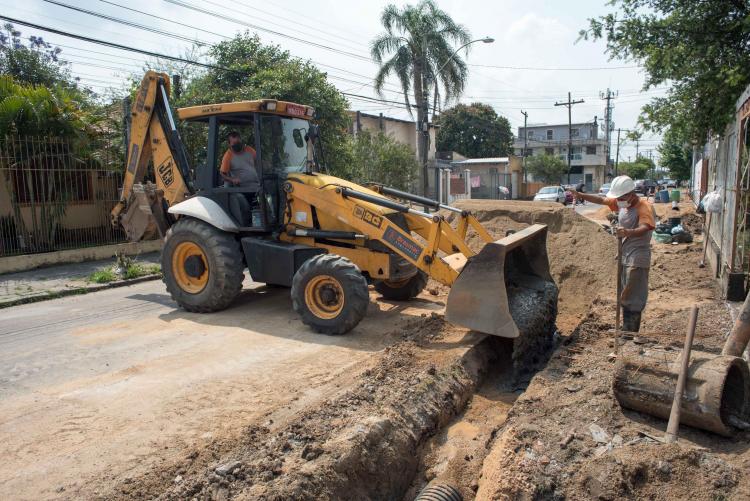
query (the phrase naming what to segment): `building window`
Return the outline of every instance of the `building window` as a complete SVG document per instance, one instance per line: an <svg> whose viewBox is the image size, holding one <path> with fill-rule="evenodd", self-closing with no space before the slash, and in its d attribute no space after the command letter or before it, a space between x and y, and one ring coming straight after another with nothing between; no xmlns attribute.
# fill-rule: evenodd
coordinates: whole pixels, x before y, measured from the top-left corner
<svg viewBox="0 0 750 501"><path fill-rule="evenodd" d="M545 154L548 155L554 155L554 148L545 148Z"/></svg>
<svg viewBox="0 0 750 501"><path fill-rule="evenodd" d="M526 152L526 156L533 156L533 149L531 148L529 148L525 150Z"/></svg>
<svg viewBox="0 0 750 501"><path fill-rule="evenodd" d="M586 154L589 155L595 155L596 153L596 146L586 146Z"/></svg>
<svg viewBox="0 0 750 501"><path fill-rule="evenodd" d="M533 139L534 135L534 131L527 131L527 138L529 139Z"/></svg>
<svg viewBox="0 0 750 501"><path fill-rule="evenodd" d="M552 140L553 138L553 131L552 129L548 129L546 132L546 136L547 140Z"/></svg>
<svg viewBox="0 0 750 501"><path fill-rule="evenodd" d="M570 132L571 132L571 138L575 138L579 137L580 130L577 128L572 128Z"/></svg>
<svg viewBox="0 0 750 501"><path fill-rule="evenodd" d="M571 159L574 160L580 160L582 157L582 148L580 147L572 147L571 150Z"/></svg>

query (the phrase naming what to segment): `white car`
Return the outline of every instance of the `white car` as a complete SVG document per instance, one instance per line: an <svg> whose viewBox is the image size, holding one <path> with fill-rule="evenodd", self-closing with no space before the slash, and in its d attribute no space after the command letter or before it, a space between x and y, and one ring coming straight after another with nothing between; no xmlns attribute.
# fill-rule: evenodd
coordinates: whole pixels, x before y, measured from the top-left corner
<svg viewBox="0 0 750 501"><path fill-rule="evenodd" d="M611 183L605 183L603 184L602 184L599 190L599 195L602 196L606 196L610 189L611 185Z"/></svg>
<svg viewBox="0 0 750 501"><path fill-rule="evenodd" d="M560 203L565 204L566 198L565 192L562 187L558 186L548 186L540 189L534 197L534 201L556 202Z"/></svg>

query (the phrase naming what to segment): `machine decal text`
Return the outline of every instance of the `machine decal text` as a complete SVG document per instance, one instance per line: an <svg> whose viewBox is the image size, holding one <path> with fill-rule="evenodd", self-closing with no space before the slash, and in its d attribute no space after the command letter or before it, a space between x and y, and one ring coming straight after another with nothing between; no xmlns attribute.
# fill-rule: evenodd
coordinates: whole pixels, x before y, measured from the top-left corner
<svg viewBox="0 0 750 501"><path fill-rule="evenodd" d="M354 215L358 218L377 228L380 228L382 224L382 216L376 214L358 205L355 205L354 210Z"/></svg>
<svg viewBox="0 0 750 501"><path fill-rule="evenodd" d="M412 259L417 260L422 251L422 247L412 240L406 237L391 227L389 227L384 231L383 240L384 240L392 245Z"/></svg>

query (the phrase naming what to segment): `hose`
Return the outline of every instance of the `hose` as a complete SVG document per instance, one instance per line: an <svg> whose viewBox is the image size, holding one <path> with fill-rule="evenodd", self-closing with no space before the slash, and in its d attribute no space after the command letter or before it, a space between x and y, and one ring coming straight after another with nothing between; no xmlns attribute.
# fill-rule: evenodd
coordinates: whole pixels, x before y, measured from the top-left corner
<svg viewBox="0 0 750 501"><path fill-rule="evenodd" d="M463 501L462 496L458 490L449 484L437 483L432 482L423 489L415 499L415 501Z"/></svg>

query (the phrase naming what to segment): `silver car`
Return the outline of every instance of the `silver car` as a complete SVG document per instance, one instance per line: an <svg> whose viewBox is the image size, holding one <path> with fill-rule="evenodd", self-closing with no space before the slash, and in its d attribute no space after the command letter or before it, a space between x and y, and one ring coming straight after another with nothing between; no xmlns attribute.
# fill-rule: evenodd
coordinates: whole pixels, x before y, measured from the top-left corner
<svg viewBox="0 0 750 501"><path fill-rule="evenodd" d="M606 196L610 189L611 185L611 183L605 183L603 184L602 184L599 190L599 195L602 196Z"/></svg>
<svg viewBox="0 0 750 501"><path fill-rule="evenodd" d="M556 202L564 204L566 200L565 192L562 187L558 186L548 186L540 189L534 197L534 201Z"/></svg>

